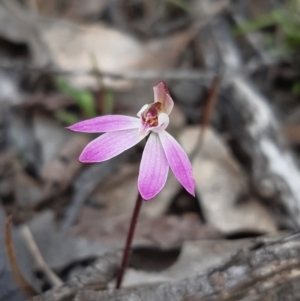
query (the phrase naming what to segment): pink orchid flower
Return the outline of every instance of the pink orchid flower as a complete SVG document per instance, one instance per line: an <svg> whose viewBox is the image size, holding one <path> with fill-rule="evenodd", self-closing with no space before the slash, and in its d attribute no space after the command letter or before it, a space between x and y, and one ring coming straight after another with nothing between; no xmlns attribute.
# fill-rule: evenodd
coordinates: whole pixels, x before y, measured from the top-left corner
<svg viewBox="0 0 300 301"><path fill-rule="evenodd" d="M169 117L174 105L173 101L164 82L160 82L154 88L154 103L144 105L138 113L138 118L120 115L112 115L102 116L76 123L68 128L73 131L89 133L105 133L88 144L80 155L79 160L84 163L101 162L112 158L132 147L149 135L142 157L138 179L138 190L145 201L154 198L161 191L165 184L168 176L169 166L178 180L187 191L194 196L195 194L195 182L193 176L191 164L185 152L175 139L171 135L165 131L169 123Z"/></svg>

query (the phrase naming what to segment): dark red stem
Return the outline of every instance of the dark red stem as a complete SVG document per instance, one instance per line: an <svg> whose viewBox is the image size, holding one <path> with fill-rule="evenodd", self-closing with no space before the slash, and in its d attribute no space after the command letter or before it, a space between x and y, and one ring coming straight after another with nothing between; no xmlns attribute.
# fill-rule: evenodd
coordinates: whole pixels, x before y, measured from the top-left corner
<svg viewBox="0 0 300 301"><path fill-rule="evenodd" d="M128 264L131 247L132 242L139 214L142 203L142 197L138 191L138 194L133 214L131 219L130 226L127 236L124 252L120 269L118 273L116 288L117 289L119 289L122 283L123 277Z"/></svg>

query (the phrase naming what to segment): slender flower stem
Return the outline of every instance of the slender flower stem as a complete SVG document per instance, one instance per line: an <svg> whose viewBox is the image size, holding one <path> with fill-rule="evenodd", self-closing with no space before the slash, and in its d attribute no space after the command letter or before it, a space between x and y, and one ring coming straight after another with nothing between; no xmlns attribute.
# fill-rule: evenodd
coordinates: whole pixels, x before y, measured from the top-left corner
<svg viewBox="0 0 300 301"><path fill-rule="evenodd" d="M142 197L138 191L138 194L133 214L131 220L130 227L128 232L124 251L121 266L119 271L117 280L116 289L119 289L122 283L123 277L128 264L131 247L131 246L136 225L142 203Z"/></svg>

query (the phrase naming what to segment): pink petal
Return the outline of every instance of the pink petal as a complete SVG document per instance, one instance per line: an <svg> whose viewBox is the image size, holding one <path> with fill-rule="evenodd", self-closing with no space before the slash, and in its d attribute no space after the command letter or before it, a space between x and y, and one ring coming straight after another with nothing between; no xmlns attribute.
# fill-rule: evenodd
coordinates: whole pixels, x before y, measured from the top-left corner
<svg viewBox="0 0 300 301"><path fill-rule="evenodd" d="M98 117L79 122L67 128L73 131L83 132L90 133L94 133L109 132L128 129L139 128L140 124L140 120L137 118L128 116L118 115L108 115L104 116Z"/></svg>
<svg viewBox="0 0 300 301"><path fill-rule="evenodd" d="M141 122L141 124L139 130L140 134L144 136L148 135L150 130L154 127L149 126L147 123L145 123Z"/></svg>
<svg viewBox="0 0 300 301"><path fill-rule="evenodd" d="M192 167L188 157L185 152L179 144L171 135L164 131L164 132L159 133L159 137L163 147L169 164L174 174L178 180L183 186L191 195L195 196L195 181L193 176Z"/></svg>
<svg viewBox="0 0 300 301"><path fill-rule="evenodd" d="M144 200L148 200L154 197L161 191L164 186L166 182L169 168L169 165L165 154L160 141L158 135L153 132L149 137L144 150L141 162L139 175L138 180L138 187L141 194Z"/></svg>
<svg viewBox="0 0 300 301"><path fill-rule="evenodd" d="M106 133L97 138L88 144L80 155L79 160L84 163L99 162L105 161L112 158L116 156L135 145L145 137L139 135L138 129L132 129L128 130L110 132Z"/></svg>
<svg viewBox="0 0 300 301"><path fill-rule="evenodd" d="M160 102L162 103L165 110L168 115L170 114L173 108L174 104L174 103L170 95L167 87L165 83L164 82L160 82L155 86L153 87L154 93L154 101L156 102Z"/></svg>

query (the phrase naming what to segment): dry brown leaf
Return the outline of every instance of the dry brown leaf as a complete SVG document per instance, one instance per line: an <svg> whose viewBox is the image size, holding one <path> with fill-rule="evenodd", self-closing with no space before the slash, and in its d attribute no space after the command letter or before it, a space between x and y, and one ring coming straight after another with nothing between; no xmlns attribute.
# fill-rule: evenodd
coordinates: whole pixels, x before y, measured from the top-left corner
<svg viewBox="0 0 300 301"><path fill-rule="evenodd" d="M62 148L54 159L48 162L44 167L42 173L42 178L45 183L45 187L47 187L48 193L52 195L60 193L66 189L70 185L72 181L79 171L83 166L78 160L78 158L83 149L86 145L88 143L89 139L87 135L74 135L64 144Z"/></svg>
<svg viewBox="0 0 300 301"><path fill-rule="evenodd" d="M133 246L142 246L155 247L165 249L180 247L184 240L195 240L209 238L216 238L221 236L213 227L202 225L198 217L194 214L187 214L180 217L176 216L163 216L152 218L142 215L139 218L136 229ZM73 227L74 235L87 238L91 240L99 240L103 243L114 248L123 247L124 242L129 225L131 214L115 216L107 216L94 209L84 208L77 224Z"/></svg>
<svg viewBox="0 0 300 301"><path fill-rule="evenodd" d="M161 69L170 68L175 66L180 56L190 41L194 34L194 29L189 29L175 34L169 37L149 41L145 44L138 40L130 36L115 29L107 27L101 24L92 26L79 26L69 23L59 21L43 27L42 34L44 42L48 45L50 55L53 61L58 68L65 71L71 70L80 72L92 69L92 64L91 55L97 60L100 70L103 72L122 73L128 71L143 69ZM72 84L78 87L96 87L96 79L88 76L80 76L72 79ZM104 84L111 84L111 82L107 82L104 78Z"/></svg>
<svg viewBox="0 0 300 301"><path fill-rule="evenodd" d="M40 201L42 197L43 193L42 185L37 181L24 172L23 172L20 167L16 175L15 190L15 194L18 206L22 208L31 208L37 205Z"/></svg>
<svg viewBox="0 0 300 301"><path fill-rule="evenodd" d="M248 179L238 163L231 155L229 150L221 139L214 131L207 129L200 152L197 153L193 162L193 166L196 183L196 190L200 197L200 205L207 221L213 225L222 232L229 234L236 232L251 231L260 233L276 231L276 224L274 219L268 210L254 198L248 195ZM191 153L194 148L200 129L195 127L191 127L184 130L181 134L179 139L187 152Z"/></svg>
<svg viewBox="0 0 300 301"><path fill-rule="evenodd" d="M53 119L49 114L40 114L40 112L34 112L33 121L33 125L34 129L33 134L40 146L41 158L41 165L43 166L53 159L61 149L65 142L69 139L75 134L70 131L67 131L58 121Z"/></svg>

